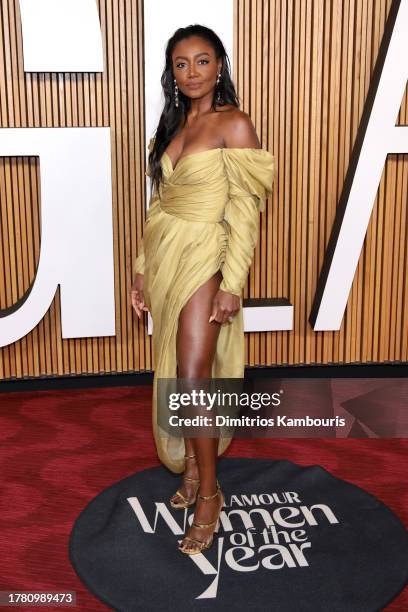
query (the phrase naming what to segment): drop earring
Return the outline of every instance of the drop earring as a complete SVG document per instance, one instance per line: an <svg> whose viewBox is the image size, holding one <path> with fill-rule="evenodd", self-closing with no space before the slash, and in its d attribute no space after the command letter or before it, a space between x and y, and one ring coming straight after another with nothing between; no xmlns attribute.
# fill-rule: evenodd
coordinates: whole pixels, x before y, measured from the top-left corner
<svg viewBox="0 0 408 612"><path fill-rule="evenodd" d="M177 83L175 77L174 80L174 88L175 102L175 106L177 107L179 106L178 89Z"/></svg>
<svg viewBox="0 0 408 612"><path fill-rule="evenodd" d="M220 89L218 88L221 77L221 73L218 73L217 76L216 85L218 89L216 100L218 104L221 100L221 96Z"/></svg>

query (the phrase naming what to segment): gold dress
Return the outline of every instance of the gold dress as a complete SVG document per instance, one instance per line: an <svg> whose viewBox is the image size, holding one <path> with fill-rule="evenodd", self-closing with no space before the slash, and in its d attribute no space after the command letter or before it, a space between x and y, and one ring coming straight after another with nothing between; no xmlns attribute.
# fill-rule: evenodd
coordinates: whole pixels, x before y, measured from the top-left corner
<svg viewBox="0 0 408 612"><path fill-rule="evenodd" d="M242 294L253 258L259 230L259 212L265 210L265 199L271 193L275 171L275 157L265 149L245 148L215 148L182 156L174 168L166 152L161 159L163 178L159 194L152 193L144 227L142 245L133 267L133 273L144 273L144 298L153 320L153 337L156 366L153 383L152 418L153 432L159 458L172 472L179 473L184 470L184 440L164 432L157 424L157 379L177 377L176 340L179 313L193 293L220 269L224 276L219 289L240 296L241 308L231 322L221 325L212 370L212 378L244 378L245 355ZM232 438L219 437L218 454L224 453ZM149 142L149 151L153 145L154 136Z"/></svg>

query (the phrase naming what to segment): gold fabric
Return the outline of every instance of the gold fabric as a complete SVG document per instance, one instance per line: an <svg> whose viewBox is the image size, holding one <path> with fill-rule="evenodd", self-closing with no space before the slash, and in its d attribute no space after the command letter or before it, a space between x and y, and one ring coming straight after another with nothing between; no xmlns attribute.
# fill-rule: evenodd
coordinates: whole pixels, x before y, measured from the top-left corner
<svg viewBox="0 0 408 612"><path fill-rule="evenodd" d="M176 340L179 313L193 293L221 268L223 278L220 289L239 296L242 306L231 322L221 326L212 368L212 378L244 378L245 354L242 303L242 290L246 283L259 233L259 212L265 210L265 199L272 191L275 168L275 157L265 149L245 148L216 148L183 156L173 169L171 159L165 152L161 159L163 178L159 194L152 193L146 218L141 249L133 267L133 273L144 273L144 296L153 320L153 336L156 367L153 384L152 420L154 437L159 458L172 472L179 473L184 470L184 439L169 435L157 426L157 379L177 377ZM218 454L224 452L232 438L220 438ZM154 145L151 138L149 149Z"/></svg>

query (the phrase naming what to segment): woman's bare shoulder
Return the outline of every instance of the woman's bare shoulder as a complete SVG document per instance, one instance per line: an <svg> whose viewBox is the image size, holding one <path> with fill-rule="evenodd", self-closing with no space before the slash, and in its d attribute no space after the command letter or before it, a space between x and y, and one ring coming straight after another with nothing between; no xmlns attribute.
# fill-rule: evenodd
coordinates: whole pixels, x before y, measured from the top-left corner
<svg viewBox="0 0 408 612"><path fill-rule="evenodd" d="M260 145L253 122L247 113L238 108L231 105L231 109L227 112L224 112L220 122L224 142L226 147L259 147Z"/></svg>

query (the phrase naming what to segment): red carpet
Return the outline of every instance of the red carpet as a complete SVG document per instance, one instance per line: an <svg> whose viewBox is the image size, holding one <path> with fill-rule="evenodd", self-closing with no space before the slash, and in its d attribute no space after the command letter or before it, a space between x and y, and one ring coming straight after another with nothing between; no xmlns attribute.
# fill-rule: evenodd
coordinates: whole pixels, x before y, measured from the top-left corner
<svg viewBox="0 0 408 612"><path fill-rule="evenodd" d="M0 395L1 520L0 543L2 553L0 561L1 590L42 590L77 591L77 609L89 612L108 609L88 592L77 577L68 559L67 542L72 525L81 510L101 490L135 472L158 464L151 433L150 414L151 386L124 387L34 392L4 393ZM319 464L334 475L360 486L389 506L408 527L408 439L294 439L278 439L234 440L225 456L232 456L288 459L301 465ZM408 592L407 588L386 608L387 612L408 610Z"/></svg>

